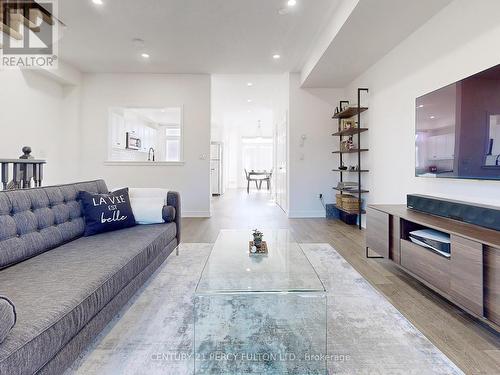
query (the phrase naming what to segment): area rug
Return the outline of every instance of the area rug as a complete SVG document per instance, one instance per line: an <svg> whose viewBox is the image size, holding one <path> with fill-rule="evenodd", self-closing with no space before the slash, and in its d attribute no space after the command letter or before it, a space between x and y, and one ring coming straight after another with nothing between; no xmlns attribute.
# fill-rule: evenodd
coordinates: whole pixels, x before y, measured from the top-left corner
<svg viewBox="0 0 500 375"><path fill-rule="evenodd" d="M131 374L172 375L193 374L194 368L193 345L193 328L194 322L193 295L206 259L211 249L211 244L183 244L166 261L68 370L65 374L98 375ZM323 282L328 294L328 374L400 375L463 374L460 370L403 316L346 261L329 244L301 244L303 249ZM218 369L214 374L239 375ZM266 374L282 374L277 370L268 370ZM298 375L307 375L300 372L292 372Z"/></svg>

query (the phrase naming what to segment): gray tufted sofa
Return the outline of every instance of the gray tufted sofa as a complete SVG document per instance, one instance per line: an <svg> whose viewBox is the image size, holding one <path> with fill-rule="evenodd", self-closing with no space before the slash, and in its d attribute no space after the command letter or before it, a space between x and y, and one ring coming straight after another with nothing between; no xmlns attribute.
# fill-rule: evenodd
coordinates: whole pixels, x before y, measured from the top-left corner
<svg viewBox="0 0 500 375"><path fill-rule="evenodd" d="M17 318L16 324L0 345L0 374L58 374L64 371L176 247L180 240L180 224L181 214L179 193L169 192L167 199L169 223L152 225L142 225L89 237L82 237L84 226L80 204L75 199L80 190L102 193L109 191L103 180L88 182L24 190L0 191L0 294L9 298L15 306Z"/></svg>

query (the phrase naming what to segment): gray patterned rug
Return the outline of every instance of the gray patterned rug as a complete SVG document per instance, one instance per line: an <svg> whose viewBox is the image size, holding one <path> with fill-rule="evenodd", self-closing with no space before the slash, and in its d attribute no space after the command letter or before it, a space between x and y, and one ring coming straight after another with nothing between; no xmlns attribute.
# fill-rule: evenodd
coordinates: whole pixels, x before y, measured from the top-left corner
<svg viewBox="0 0 500 375"><path fill-rule="evenodd" d="M158 374L173 375L192 374L194 366L193 351L193 294L207 256L211 248L211 244L182 244L177 254L173 253L160 268L65 374L105 375L118 374ZM328 244L301 244L303 248L322 280L328 292L328 373L343 374L390 375L395 374L416 375L439 374L444 375L463 374L460 370L405 318ZM282 374L277 370L268 370L265 374ZM222 372L218 369L215 373L237 374L231 371ZM247 373L262 374L261 370ZM306 375L301 372L289 372L299 375Z"/></svg>

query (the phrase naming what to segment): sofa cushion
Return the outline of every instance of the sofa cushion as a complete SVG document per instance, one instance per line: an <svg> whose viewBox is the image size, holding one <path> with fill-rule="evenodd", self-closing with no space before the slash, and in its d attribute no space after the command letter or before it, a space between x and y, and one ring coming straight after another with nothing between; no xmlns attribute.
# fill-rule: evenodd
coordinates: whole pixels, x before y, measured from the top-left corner
<svg viewBox="0 0 500 375"><path fill-rule="evenodd" d="M16 313L15 308L12 302L6 297L0 296L0 344L2 343L16 323Z"/></svg>
<svg viewBox="0 0 500 375"><path fill-rule="evenodd" d="M33 256L54 248L83 235L84 225L81 208L76 199L78 191L86 191L100 193L107 192L107 188L103 180L89 182L22 190L0 191L0 269L15 264Z"/></svg>
<svg viewBox="0 0 500 375"><path fill-rule="evenodd" d="M133 212L131 206L128 192L128 188L124 188L110 193L95 193L84 191L79 192L78 197L81 203L85 220L85 227L84 236L91 236L97 234L130 227L136 224Z"/></svg>
<svg viewBox="0 0 500 375"><path fill-rule="evenodd" d="M16 306L18 321L5 340L0 346L0 374L34 373L46 363L77 333L121 290L153 260L172 241L176 241L176 225L171 223L146 226L139 226L89 237L83 237L6 269L0 272L0 294L8 295Z"/></svg>

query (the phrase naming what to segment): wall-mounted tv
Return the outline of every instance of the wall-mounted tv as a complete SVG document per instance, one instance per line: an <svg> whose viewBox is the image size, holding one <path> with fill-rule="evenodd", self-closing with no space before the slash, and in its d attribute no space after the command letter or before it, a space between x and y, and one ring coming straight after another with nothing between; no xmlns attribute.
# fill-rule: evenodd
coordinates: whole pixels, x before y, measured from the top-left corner
<svg viewBox="0 0 500 375"><path fill-rule="evenodd" d="M491 68L447 86L422 96L416 99L416 176L425 177L500 180L500 65Z"/></svg>

